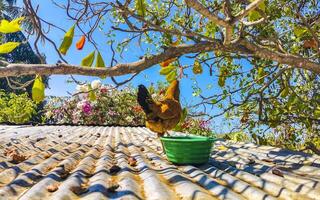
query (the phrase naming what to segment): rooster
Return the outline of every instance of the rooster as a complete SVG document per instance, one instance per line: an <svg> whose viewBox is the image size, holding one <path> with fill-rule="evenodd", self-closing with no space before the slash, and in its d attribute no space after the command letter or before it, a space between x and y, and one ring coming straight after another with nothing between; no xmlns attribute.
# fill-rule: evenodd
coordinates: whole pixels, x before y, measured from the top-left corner
<svg viewBox="0 0 320 200"><path fill-rule="evenodd" d="M147 89L144 85L139 85L137 99L138 102L144 111L146 115L146 127L153 131L157 133L159 137L163 136L167 131L172 129L179 123L182 111L179 96L180 95L179 82L175 79L170 85L166 91L164 99L159 101L155 101L151 96Z"/></svg>

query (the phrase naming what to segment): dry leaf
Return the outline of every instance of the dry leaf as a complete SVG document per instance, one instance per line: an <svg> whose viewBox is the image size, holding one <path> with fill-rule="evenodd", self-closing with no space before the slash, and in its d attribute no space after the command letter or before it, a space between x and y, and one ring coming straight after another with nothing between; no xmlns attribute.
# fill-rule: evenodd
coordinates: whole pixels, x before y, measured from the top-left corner
<svg viewBox="0 0 320 200"><path fill-rule="evenodd" d="M117 192L115 191L119 188L119 184L114 181L115 180L109 179L109 185L107 189L108 192L112 193Z"/></svg>
<svg viewBox="0 0 320 200"><path fill-rule="evenodd" d="M316 49L317 47L317 41L314 39L308 39L310 40L305 40L303 46L305 48L311 48Z"/></svg>
<svg viewBox="0 0 320 200"><path fill-rule="evenodd" d="M86 192L87 192L88 188L88 185L83 183L79 186L73 186L70 188L70 192L71 191L77 195L80 195Z"/></svg>
<svg viewBox="0 0 320 200"><path fill-rule="evenodd" d="M268 158L264 158L260 160L263 160L261 161L268 162L272 162L274 161Z"/></svg>
<svg viewBox="0 0 320 200"><path fill-rule="evenodd" d="M276 168L273 168L272 171L272 173L281 177L283 177L283 173L280 169Z"/></svg>
<svg viewBox="0 0 320 200"><path fill-rule="evenodd" d="M16 150L18 149L10 148L6 148L4 152L4 155L12 159L10 160L12 161L9 161L15 164L17 164L24 161L28 159L28 156L22 155Z"/></svg>
<svg viewBox="0 0 320 200"><path fill-rule="evenodd" d="M255 160L252 158L248 158L248 163L246 163L250 165L255 163Z"/></svg>
<svg viewBox="0 0 320 200"><path fill-rule="evenodd" d="M223 151L229 150L228 149L226 146L222 145L218 146L217 145L217 149Z"/></svg>
<svg viewBox="0 0 320 200"><path fill-rule="evenodd" d="M137 164L137 160L133 157L129 157L128 160L128 164L133 167L135 167Z"/></svg>
<svg viewBox="0 0 320 200"><path fill-rule="evenodd" d="M115 165L111 166L109 169L109 173L110 175L114 175L118 173L121 169L119 166Z"/></svg>
<svg viewBox="0 0 320 200"><path fill-rule="evenodd" d="M57 183L53 184L52 184L48 186L47 187L47 191L50 192L54 192L58 190L59 186L59 184Z"/></svg>

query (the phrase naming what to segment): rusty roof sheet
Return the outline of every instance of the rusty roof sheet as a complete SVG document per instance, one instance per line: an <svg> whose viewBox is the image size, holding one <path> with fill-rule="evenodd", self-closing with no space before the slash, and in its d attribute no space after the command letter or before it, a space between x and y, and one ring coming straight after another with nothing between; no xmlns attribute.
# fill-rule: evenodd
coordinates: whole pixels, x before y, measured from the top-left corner
<svg viewBox="0 0 320 200"><path fill-rule="evenodd" d="M201 166L179 166L169 163L162 151L160 142L152 132L145 128L137 127L97 127L75 126L0 126L0 199L81 199L85 200L110 199L249 199L257 200L262 199L320 199L320 157L267 146L257 146L253 144L233 144L220 141L215 144L209 163ZM127 162L130 157L136 158L136 165Z"/></svg>

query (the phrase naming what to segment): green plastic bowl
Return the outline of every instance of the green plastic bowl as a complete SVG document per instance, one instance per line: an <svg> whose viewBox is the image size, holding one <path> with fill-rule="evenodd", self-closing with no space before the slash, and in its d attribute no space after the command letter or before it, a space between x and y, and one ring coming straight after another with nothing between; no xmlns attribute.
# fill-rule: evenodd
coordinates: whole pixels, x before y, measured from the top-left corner
<svg viewBox="0 0 320 200"><path fill-rule="evenodd" d="M215 139L213 138L198 136L179 136L177 137L160 137L161 141L166 154L169 161L176 164L202 164L208 162L211 151L212 146Z"/></svg>

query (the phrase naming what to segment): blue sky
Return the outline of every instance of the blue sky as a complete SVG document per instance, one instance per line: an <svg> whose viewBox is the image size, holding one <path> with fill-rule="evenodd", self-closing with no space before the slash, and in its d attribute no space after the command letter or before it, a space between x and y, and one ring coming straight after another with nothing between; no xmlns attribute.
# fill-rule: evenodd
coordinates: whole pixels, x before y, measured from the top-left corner
<svg viewBox="0 0 320 200"><path fill-rule="evenodd" d="M44 19L66 30L68 30L75 22L68 20L66 14L62 9L55 6L48 0L33 0L32 2L34 6L39 4L38 14ZM77 85L65 82L71 76L60 75L52 75L50 78L49 85L50 89L46 89L46 95L67 96L69 92L74 92ZM204 68L204 73L201 75L196 77L198 84L202 89L204 95L211 95L220 91L220 89L217 83L219 79L215 76L209 76L209 72L207 68ZM141 84L150 85L150 82L165 81L165 78L159 74L160 67L157 65L142 72L130 82L135 86ZM88 42L82 51L76 50L75 45L76 41L81 37L80 31L76 30L73 44L65 58L70 64L80 64L83 57L84 57L94 49ZM193 81L189 78L193 76L189 70L188 74L190 75L188 79L185 78L181 80L181 95L182 103L192 104L200 100L192 95L193 92L192 87ZM96 32L94 36L97 40L99 46L99 50L107 64L109 64L111 54L109 45L107 45L107 38L100 32ZM60 59L50 44L47 43L40 46L40 51L46 55L47 63L55 63ZM138 60L139 57L143 55L143 52L138 46L132 45L125 54L125 58L120 62L130 62ZM222 116L212 122L214 129L219 132L223 132L228 129ZM64 35L63 31L53 30L48 33L48 36L59 45ZM82 81L91 81L99 78L95 77L81 76L75 76L76 79ZM116 36L116 40L122 40L124 36L120 34ZM108 77L106 80L100 80L104 83L112 83ZM116 80L123 80L130 76L125 76L123 77L117 77ZM212 89L206 89L208 84L212 84ZM184 64L188 64L186 59L181 60ZM30 41L32 45L32 37ZM18 2L19 5L22 1Z"/></svg>

